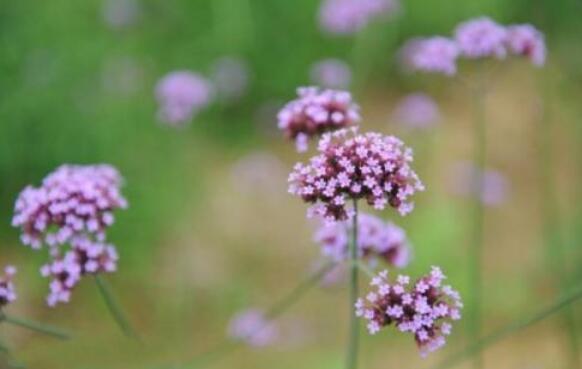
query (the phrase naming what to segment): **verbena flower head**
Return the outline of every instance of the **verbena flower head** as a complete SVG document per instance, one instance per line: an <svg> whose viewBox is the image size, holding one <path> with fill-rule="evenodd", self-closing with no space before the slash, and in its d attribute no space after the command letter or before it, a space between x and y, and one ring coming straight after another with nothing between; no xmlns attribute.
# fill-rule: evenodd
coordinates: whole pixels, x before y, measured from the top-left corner
<svg viewBox="0 0 582 369"><path fill-rule="evenodd" d="M21 239L23 243L37 249L45 244L53 248L68 243L75 235L86 234L100 240L104 239L107 228L112 225L115 219L113 213L117 208L127 208L127 202L120 192L122 179L117 170L109 165L62 165L43 179L42 185L38 187L28 186L20 194L15 205L15 212L12 222L12 226L21 228L22 232Z"/></svg>
<svg viewBox="0 0 582 369"><path fill-rule="evenodd" d="M16 300L17 296L13 282L13 278L17 271L16 267L9 265L4 268L4 274L0 276L0 309Z"/></svg>
<svg viewBox="0 0 582 369"><path fill-rule="evenodd" d="M397 122L408 128L419 129L432 127L434 125L440 120L440 113L439 108L435 101L429 96L423 93L415 93L406 96L399 101L393 113L392 118Z"/></svg>
<svg viewBox="0 0 582 369"><path fill-rule="evenodd" d="M367 133L358 135L356 127L325 134L319 142L318 149L319 154L313 157L308 164L297 163L288 179L290 183L289 192L300 197L306 202L313 205L308 212L308 216L318 215L331 222L345 220L352 216L352 210L348 210L347 203L351 200L363 199L376 209L381 210L388 206L396 208L403 216L413 210L413 204L409 201L414 192L424 190L424 186L410 166L413 159L412 150L406 147L403 142L393 136L384 136L378 133Z"/></svg>
<svg viewBox="0 0 582 369"><path fill-rule="evenodd" d="M198 74L188 71L174 71L163 77L156 87L155 94L159 104L159 108L158 115L161 121L174 126L182 125L188 122L203 108L210 104L213 96L213 89L210 83L205 78Z"/></svg>
<svg viewBox="0 0 582 369"><path fill-rule="evenodd" d="M453 320L459 320L461 316L460 311L463 306L459 293L450 286L442 285L442 281L446 278L438 267L433 267L430 273L414 282L407 276L399 275L394 283L388 282L388 271L383 271L372 279L371 286L373 290L365 298L359 298L355 306L356 315L368 321L367 327L370 334L376 334L383 328L392 325L401 332L409 332L413 335L423 357L427 354L443 346L446 342L445 337L451 333Z"/></svg>
<svg viewBox="0 0 582 369"><path fill-rule="evenodd" d="M278 338L278 330L275 324L268 321L262 311L255 309L249 309L236 314L232 319L228 328L228 335L233 339L245 342L247 344L254 347L262 347L270 345Z"/></svg>
<svg viewBox="0 0 582 369"><path fill-rule="evenodd" d="M432 73L441 73L450 76L455 75L457 70L456 61L460 52L456 43L448 38L439 36L412 39L405 44L400 53L400 58L404 68L412 71L416 71Z"/></svg>
<svg viewBox="0 0 582 369"><path fill-rule="evenodd" d="M513 54L527 57L536 66L543 66L546 58L546 47L544 37L544 35L533 26L529 24L523 24L519 25L512 25L507 28L507 35L506 42L508 50Z"/></svg>
<svg viewBox="0 0 582 369"><path fill-rule="evenodd" d="M278 126L288 138L294 140L298 151L303 152L307 150L309 139L320 135L326 132L343 128L356 124L360 121L359 108L353 101L350 93L346 91L326 89L321 90L316 87L304 87L297 90L298 98L286 104L278 114Z"/></svg>
<svg viewBox="0 0 582 369"><path fill-rule="evenodd" d="M374 18L384 15L390 15L396 13L400 7L398 0L323 0L319 14L319 23L323 30L329 33L342 35L355 33L366 27Z"/></svg>
<svg viewBox="0 0 582 369"><path fill-rule="evenodd" d="M43 276L51 279L50 286L50 292L47 298L47 304L52 307L61 302L65 303L70 301L72 289L78 284L83 276L88 274L111 273L117 270L117 265L118 255L114 246L100 242L95 242L83 236L75 237L71 240L71 250L67 251L62 257L56 253L53 260L41 268L41 273Z"/></svg>
<svg viewBox="0 0 582 369"><path fill-rule="evenodd" d="M391 266L402 268L409 264L410 256L410 247L404 230L390 222L385 222L381 219L375 216L361 212L358 217L358 239L357 241L359 257L374 262L378 260L383 260ZM323 255L332 259L337 262L347 260L348 256L348 248L350 240L350 226L349 222L337 222L333 224L322 224L314 235L314 241L320 245Z"/></svg>
<svg viewBox="0 0 582 369"><path fill-rule="evenodd" d="M350 67L345 61L338 59L325 59L319 61L312 65L310 75L311 73L311 79L314 84L328 88L341 89L345 89L349 87L352 77L352 73Z"/></svg>
<svg viewBox="0 0 582 369"><path fill-rule="evenodd" d="M462 56L471 59L490 57L495 57L500 59L506 57L506 44L507 32L506 28L498 24L487 17L481 17L461 23L456 29L455 34L455 39L460 49Z"/></svg>

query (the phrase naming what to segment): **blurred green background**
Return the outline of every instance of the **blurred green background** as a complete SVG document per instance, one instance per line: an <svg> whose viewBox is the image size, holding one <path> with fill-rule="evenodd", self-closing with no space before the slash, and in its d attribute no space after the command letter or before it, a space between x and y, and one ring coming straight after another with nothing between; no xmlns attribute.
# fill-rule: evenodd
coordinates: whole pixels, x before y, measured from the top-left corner
<svg viewBox="0 0 582 369"><path fill-rule="evenodd" d="M362 107L363 129L399 135L416 150L416 168L429 190L417 196L415 213L402 220L389 210L382 214L407 229L416 256L407 271L417 276L433 264L441 265L453 284L466 293L466 253L470 227L470 202L447 191L450 164L472 158L471 101L461 80L474 78L472 66L462 66L462 79L401 74L395 61L398 48L410 37L437 34L449 35L460 20L487 14L502 24L531 22L545 33L550 55L545 69L535 69L521 59L497 64L488 100L488 165L501 171L512 183L507 202L486 212L484 331L489 332L549 304L560 291L557 274L549 266L561 252L560 267L574 286L582 279L582 165L582 89L581 1L404 0L402 14L392 20L375 22L356 36L334 37L322 33L316 22L318 0L137 0L130 22L115 25L107 21L116 1L4 0L0 6L0 264L18 264L17 288L21 299L9 311L70 329L76 337L70 342L58 342L4 325L0 334L10 343L17 357L31 368L66 369L173 367L222 340L231 314L250 306L266 307L293 287L312 267L320 253L310 240L314 227L304 216L305 206L286 193L286 173L301 158L276 130L276 106L294 96L295 87L309 83L309 67L318 59L335 57L349 61L354 73L353 94ZM102 163L114 164L126 179L124 191L131 208L119 213L109 236L121 253L120 270L108 278L144 340L143 345L127 340L118 331L90 280L76 288L71 304L54 309L43 306L48 283L37 273L46 256L19 245L18 231L10 227L13 204L20 190L27 184L38 185L44 176L62 163ZM340 368L347 326L344 289L315 289L284 317L302 329L301 340L260 350L244 349L216 364L215 368ZM153 90L160 77L174 69L189 69L208 75L214 61L226 55L245 59L251 74L248 92L236 102L215 104L198 115L189 127L177 130L158 124ZM485 352L486 368L566 368L570 365L567 330L558 315L505 340ZM445 349L422 361L410 337L387 333L363 339L362 368L424 368L467 344L462 321ZM424 132L409 132L388 121L397 98L414 91L426 91L438 101L445 118L437 128ZM270 159L258 181L234 169L256 152ZM550 162L551 194L544 194L542 160ZM574 305L575 317L580 319L582 304Z"/></svg>

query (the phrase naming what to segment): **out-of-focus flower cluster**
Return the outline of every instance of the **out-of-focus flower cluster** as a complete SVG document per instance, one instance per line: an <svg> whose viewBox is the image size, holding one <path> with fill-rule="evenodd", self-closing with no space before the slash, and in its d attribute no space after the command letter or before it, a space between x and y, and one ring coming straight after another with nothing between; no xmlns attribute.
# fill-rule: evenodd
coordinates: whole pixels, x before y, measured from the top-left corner
<svg viewBox="0 0 582 369"><path fill-rule="evenodd" d="M352 73L350 67L345 61L338 59L330 59L321 60L313 64L310 71L310 75L312 82L316 85L327 88L340 89L347 89L351 83L352 77Z"/></svg>
<svg viewBox="0 0 582 369"><path fill-rule="evenodd" d="M244 342L250 346L257 347L263 347L272 344L278 338L279 334L277 327L274 323L268 321L264 314L261 310L253 309L249 309L236 314L232 319L228 328L228 335L233 339Z"/></svg>
<svg viewBox="0 0 582 369"><path fill-rule="evenodd" d="M4 274L0 276L0 309L17 299L17 296L13 282L13 278L17 271L16 267L9 265L4 268Z"/></svg>
<svg viewBox="0 0 582 369"><path fill-rule="evenodd" d="M218 99L227 102L232 102L240 99L246 93L250 80L250 70L245 60L241 58L230 56L226 57L223 57L215 61L212 66L212 80L216 93Z"/></svg>
<svg viewBox="0 0 582 369"><path fill-rule="evenodd" d="M374 262L378 260L383 260L392 267L403 268L408 265L410 258L410 246L404 230L390 222L385 222L381 219L375 216L361 212L358 216L358 235L357 242L359 257ZM322 224L316 232L313 240L321 246L322 254L338 262L348 259L348 251L350 228L349 222L337 222L333 224Z"/></svg>
<svg viewBox="0 0 582 369"><path fill-rule="evenodd" d="M21 228L22 232L21 239L24 244L39 250L44 244L50 248L51 261L41 269L41 275L51 278L50 291L47 301L50 306L54 306L57 302L69 302L71 289L77 284L82 276L86 274L108 273L116 270L117 254L115 247L105 243L107 228L114 223L114 210L127 208L127 201L121 194L122 177L114 167L107 165L62 165L44 179L40 187L27 186L21 193L16 201L14 218L12 222L13 226ZM65 245L69 245L71 249L65 249Z"/></svg>
<svg viewBox="0 0 582 369"><path fill-rule="evenodd" d="M508 179L500 172L493 169L484 169L482 170L464 162L457 164L451 168L451 182L449 186L452 192L458 195L474 198L480 200L484 205L491 206L498 206L502 204L506 201L510 187Z"/></svg>
<svg viewBox="0 0 582 369"><path fill-rule="evenodd" d="M353 128L325 134L320 141L318 148L319 154L312 158L308 164L297 163L288 179L290 183L289 192L302 198L306 202L314 205L308 210L308 216L320 216L329 222L345 220L351 217L353 210L348 210L347 203L352 199L356 200L363 199L370 205L379 210L383 209L388 205L397 209L403 216L413 210L413 204L408 200L415 192L424 190L424 186L410 166L413 159L412 150L406 147L403 142L393 136L386 136L376 133L357 134L357 129Z"/></svg>
<svg viewBox="0 0 582 369"><path fill-rule="evenodd" d="M71 291L80 281L82 276L87 274L110 273L116 271L118 257L117 252L114 246L100 242L94 242L85 237L77 237L70 240L71 250L67 251L63 256L57 255L53 257L52 261L41 268L41 275L51 279L50 286L50 292L47 298L47 302L50 307L54 306L60 302L66 303L70 301Z"/></svg>
<svg viewBox="0 0 582 369"><path fill-rule="evenodd" d="M400 3L396 0L324 0L321 5L319 16L319 22L322 29L328 33L341 35L355 33L364 28L377 17L384 16L389 16L395 13L400 9Z"/></svg>
<svg viewBox="0 0 582 369"><path fill-rule="evenodd" d="M361 298L356 303L356 315L368 321L367 327L370 334L376 334L384 327L392 325L402 332L409 332L413 334L422 356L438 349L446 343L445 337L451 333L453 320L457 320L461 318L460 310L463 306L459 293L448 285L442 285L442 281L446 278L438 267L432 267L431 273L412 283L409 276L399 275L395 283L389 283L388 278L388 271L383 271L372 279L371 285L373 290L369 292L365 299Z"/></svg>
<svg viewBox="0 0 582 369"><path fill-rule="evenodd" d="M453 76L456 72L456 61L459 56L468 59L475 59L493 57L499 59L503 59L509 54L526 57L536 66L543 66L545 62L546 48L543 34L530 24L503 26L486 17L480 17L459 24L452 39L439 36L420 39L413 39L404 46L401 52L401 60L405 68L414 71L435 72Z"/></svg>
<svg viewBox="0 0 582 369"><path fill-rule="evenodd" d="M210 82L200 75L189 71L183 70L172 72L163 77L156 87L155 94L159 104L158 116L161 121L169 125L176 126L181 126L192 120L198 113L202 109L211 103L213 96L213 88Z"/></svg>
<svg viewBox="0 0 582 369"><path fill-rule="evenodd" d="M434 126L440 119L440 113L439 108L435 101L429 96L423 93L415 93L406 96L399 101L392 115L392 119L405 127L413 129L424 129Z"/></svg>
<svg viewBox="0 0 582 369"><path fill-rule="evenodd" d="M327 89L321 90L315 87L304 87L297 90L298 98L287 103L278 114L278 126L288 138L294 140L298 151L303 152L307 150L309 139L320 135L326 132L339 129L356 124L360 121L359 108L352 100L351 93L344 91Z"/></svg>

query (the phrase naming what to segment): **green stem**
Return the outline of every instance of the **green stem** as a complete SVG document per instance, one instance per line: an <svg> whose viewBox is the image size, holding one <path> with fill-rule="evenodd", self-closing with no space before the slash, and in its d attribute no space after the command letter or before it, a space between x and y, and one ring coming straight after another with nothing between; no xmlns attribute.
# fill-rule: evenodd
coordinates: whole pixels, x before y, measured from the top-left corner
<svg viewBox="0 0 582 369"><path fill-rule="evenodd" d="M479 80L473 92L475 117L474 118L474 159L475 187L476 195L474 201L472 243L469 248L468 257L470 291L469 300L470 306L468 326L470 338L473 342L477 341L481 335L482 313L482 264L484 216L484 206L482 202L483 184L483 172L485 167L486 157L486 121L485 102L486 94L484 65L482 67L479 76ZM481 355L476 355L473 368L477 369L482 368L483 364Z"/></svg>
<svg viewBox="0 0 582 369"><path fill-rule="evenodd" d="M63 331L58 328L48 325L36 322L27 319L16 317L10 316L0 311L0 322L3 322L11 324L34 331L38 333L44 334L58 339L67 340L71 338L69 334Z"/></svg>
<svg viewBox="0 0 582 369"><path fill-rule="evenodd" d="M281 315L297 302L326 275L336 266L336 263L330 262L321 267L305 279L285 296L266 311L265 318L267 322L271 322ZM193 358L182 367L186 368L201 368L216 362L242 346L242 341L226 340L217 345L212 349ZM263 327L258 327L258 329L249 335L251 337L259 333Z"/></svg>
<svg viewBox="0 0 582 369"><path fill-rule="evenodd" d="M106 305L114 320L117 324L123 333L128 337L137 339L139 337L137 335L131 326L121 306L117 301L114 296L109 285L105 279L97 273L95 276L95 281L99 291L104 300Z"/></svg>
<svg viewBox="0 0 582 369"><path fill-rule="evenodd" d="M542 118L539 123L538 138L540 148L539 168L541 199L542 229L543 238L546 251L546 265L558 279L558 290L567 289L571 284L568 277L568 264L564 252L565 244L561 237L559 226L559 211L557 207L558 200L555 196L556 192L554 178L554 174L552 170L553 159L552 152L552 123L550 107L550 88L544 87L545 95L543 107ZM578 352L579 340L576 325L576 320L574 312L571 308L566 308L562 316L562 323L566 332L568 333L570 364L570 368L581 368Z"/></svg>
<svg viewBox="0 0 582 369"><path fill-rule="evenodd" d="M541 311L525 319L516 321L497 331L470 345L463 350L452 355L437 365L432 369L440 369L449 368L459 364L473 355L478 354L487 348L510 335L528 327L564 309L570 308L573 303L582 297L582 288L577 288L564 295L557 299L555 303Z"/></svg>
<svg viewBox="0 0 582 369"><path fill-rule="evenodd" d="M358 249L357 245L358 231L358 215L357 200L354 199L353 203L354 209L354 213L352 221L352 237L349 248L350 265L349 306L349 313L350 327L347 351L346 368L349 369L357 369L357 361L359 341L359 322L354 313L354 307L358 297Z"/></svg>

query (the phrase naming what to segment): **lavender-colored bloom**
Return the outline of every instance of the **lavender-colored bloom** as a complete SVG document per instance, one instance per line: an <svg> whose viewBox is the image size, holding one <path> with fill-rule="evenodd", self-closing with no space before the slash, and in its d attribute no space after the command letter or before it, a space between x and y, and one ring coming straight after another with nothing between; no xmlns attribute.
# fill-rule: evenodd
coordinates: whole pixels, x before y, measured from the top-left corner
<svg viewBox="0 0 582 369"><path fill-rule="evenodd" d="M319 13L319 22L322 29L329 33L342 35L355 33L366 27L373 19L383 15L388 16L395 13L399 10L401 4L396 0L323 0Z"/></svg>
<svg viewBox="0 0 582 369"><path fill-rule="evenodd" d="M352 100L351 94L347 91L333 90L329 89L321 90L315 87L304 87L297 90L298 98L286 104L278 114L278 126L284 133L286 137L295 141L297 150L301 152L307 151L309 140L326 132L343 128L356 124L360 121L359 108Z"/></svg>
<svg viewBox="0 0 582 369"><path fill-rule="evenodd" d="M438 267L432 267L431 273L412 283L409 276L400 275L395 283L389 283L388 278L388 271L383 271L372 279L371 286L374 290L367 295L365 299L361 298L355 304L356 315L368 321L367 327L370 334L375 334L385 327L392 325L401 332L408 332L412 333L423 357L429 353L438 349L446 343L445 337L451 334L452 326L452 321L461 319L460 311L463 306L459 293L447 285L442 286L442 281L446 278Z"/></svg>
<svg viewBox="0 0 582 369"><path fill-rule="evenodd" d="M22 231L21 239L23 243L37 249L44 244L54 248L67 243L76 235L89 235L99 240L104 240L106 229L114 223L113 211L119 208L127 208L127 202L120 192L122 178L114 167L107 165L63 165L43 179L41 187L28 186L20 194L15 205L15 213L11 223L15 227L20 227Z"/></svg>
<svg viewBox="0 0 582 369"><path fill-rule="evenodd" d="M228 335L233 339L245 342L247 344L254 347L262 347L270 345L278 338L278 329L274 323L269 322L262 311L255 309L249 309L236 314L232 319L228 328Z"/></svg>
<svg viewBox="0 0 582 369"><path fill-rule="evenodd" d="M358 217L358 245L359 257L374 262L379 259L383 260L390 265L398 268L402 268L409 264L410 256L410 247L404 230L390 222L385 222L381 219L369 214L361 213ZM349 242L350 222L338 222L331 224L322 224L314 235L314 241L321 246L322 254L338 262L348 259L348 248Z"/></svg>
<svg viewBox="0 0 582 369"><path fill-rule="evenodd" d="M410 165L413 159L412 150L396 137L383 135L376 133L357 134L356 127L324 134L318 145L319 154L313 157L308 164L297 163L289 177L289 192L300 197L306 202L313 205L308 212L308 216L320 216L331 222L345 220L351 217L352 213L346 206L350 200L365 199L368 204L379 210L383 209L388 205L397 209L402 216L412 211L413 205L408 199L417 191L423 191L424 187Z"/></svg>
<svg viewBox="0 0 582 369"><path fill-rule="evenodd" d="M440 119L440 113L439 108L435 101L429 96L423 93L415 93L406 96L399 101L393 113L393 120L409 128L419 129L433 127Z"/></svg>
<svg viewBox="0 0 582 369"><path fill-rule="evenodd" d="M544 65L546 57L546 47L544 37L544 35L533 26L529 24L522 24L520 25L512 25L507 28L507 35L506 42L508 50L513 54L527 57L535 65L539 67Z"/></svg>
<svg viewBox="0 0 582 369"><path fill-rule="evenodd" d="M349 66L345 61L338 59L323 59L313 64L311 68L310 74L312 82L316 85L322 86L326 88L345 89L349 87L352 77L352 73Z"/></svg>
<svg viewBox="0 0 582 369"><path fill-rule="evenodd" d="M100 242L95 242L84 236L78 236L70 240L71 249L62 256L55 254L52 261L41 268L41 273L43 276L51 279L50 286L50 292L47 298L47 304L52 307L61 302L65 303L70 301L71 293L72 289L78 284L83 276L88 274L111 273L116 271L117 267L118 254L114 246Z"/></svg>
<svg viewBox="0 0 582 369"><path fill-rule="evenodd" d="M16 267L9 265L4 268L4 274L0 276L0 309L13 302L17 299L17 296L13 282L13 278L17 271Z"/></svg>
<svg viewBox="0 0 582 369"><path fill-rule="evenodd" d="M242 59L234 57L224 57L217 60L212 67L212 79L218 98L227 101L232 101L240 99L246 92L249 84L250 74L249 69L245 61Z"/></svg>
<svg viewBox="0 0 582 369"><path fill-rule="evenodd" d="M159 108L158 115L160 120L170 125L177 126L183 125L188 122L203 108L212 102L213 95L213 89L210 83L205 78L198 74L188 71L174 71L163 77L156 87L155 93L159 104Z"/></svg>
<svg viewBox="0 0 582 369"><path fill-rule="evenodd" d="M468 197L479 198L484 205L489 206L498 206L505 202L507 198L509 189L509 182L505 176L496 170L490 169L480 170L467 163L459 163L452 168L452 177L451 188L456 194ZM479 188L482 190L479 195Z"/></svg>
<svg viewBox="0 0 582 369"><path fill-rule="evenodd" d="M122 28L130 26L134 24L139 16L141 11L139 4L137 0L104 0L102 12L103 12L103 18L108 25L113 28Z"/></svg>
<svg viewBox="0 0 582 369"><path fill-rule="evenodd" d="M460 53L458 45L452 40L438 35L430 38L416 38L409 41L405 44L399 54L401 63L405 69L412 71L418 71L432 73L441 73L450 76L455 75L457 70L456 61Z"/></svg>
<svg viewBox="0 0 582 369"><path fill-rule="evenodd" d="M463 56L470 59L474 59L488 57L495 57L499 59L504 58L507 52L505 47L507 36L507 30L502 26L487 17L481 17L461 23L456 29L455 34L455 39Z"/></svg>

